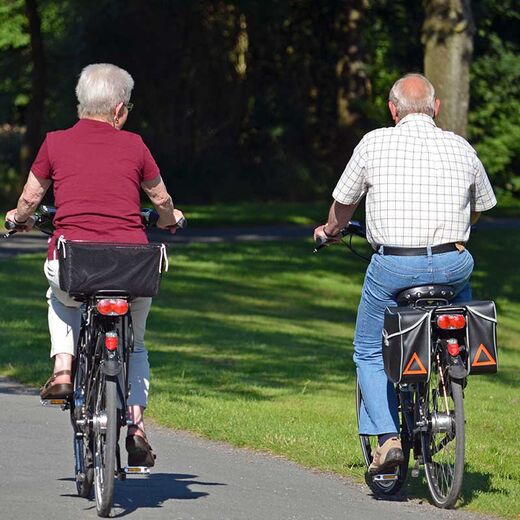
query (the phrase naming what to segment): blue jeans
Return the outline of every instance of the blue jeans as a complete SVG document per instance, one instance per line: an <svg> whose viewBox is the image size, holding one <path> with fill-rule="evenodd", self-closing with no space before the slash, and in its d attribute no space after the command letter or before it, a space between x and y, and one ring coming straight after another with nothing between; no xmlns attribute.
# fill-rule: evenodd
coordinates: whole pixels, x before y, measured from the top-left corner
<svg viewBox="0 0 520 520"><path fill-rule="evenodd" d="M357 318L354 342L354 359L363 398L360 411L359 434L374 435L386 433L399 432L399 425L395 392L384 371L382 353L382 335L385 307L397 305L394 299L397 293L408 287L432 284L444 284L453 286L457 296L454 302L467 301L471 300L471 290L469 284L474 262L470 253L466 250L432 255L416 256L386 256L374 254L366 273Z"/></svg>

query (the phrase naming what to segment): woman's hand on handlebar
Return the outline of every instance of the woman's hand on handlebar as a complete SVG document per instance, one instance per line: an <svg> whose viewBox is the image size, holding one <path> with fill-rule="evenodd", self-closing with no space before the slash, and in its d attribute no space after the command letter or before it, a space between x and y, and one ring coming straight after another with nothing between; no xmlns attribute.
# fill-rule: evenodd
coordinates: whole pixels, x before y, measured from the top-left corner
<svg viewBox="0 0 520 520"><path fill-rule="evenodd" d="M173 210L175 222L174 224L168 223L164 223L163 219L161 218L158 220L157 225L158 228L165 229L169 230L171 233L175 233L179 228L183 228L187 226L187 221L184 216L183 212L177 209Z"/></svg>
<svg viewBox="0 0 520 520"><path fill-rule="evenodd" d="M29 232L33 228L35 221L32 216L23 222L20 222L17 218L17 209L13 209L8 211L5 218L6 223L5 227L11 230L15 229L17 231Z"/></svg>

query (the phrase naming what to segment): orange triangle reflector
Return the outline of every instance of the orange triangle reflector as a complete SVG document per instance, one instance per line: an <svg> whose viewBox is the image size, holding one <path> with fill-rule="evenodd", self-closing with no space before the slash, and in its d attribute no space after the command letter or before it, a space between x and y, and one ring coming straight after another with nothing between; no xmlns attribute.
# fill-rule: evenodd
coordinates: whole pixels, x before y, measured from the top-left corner
<svg viewBox="0 0 520 520"><path fill-rule="evenodd" d="M417 353L414 353L410 359L403 372L403 375L418 375L427 374L427 371L423 364L419 358ZM413 366L415 362L415 367Z"/></svg>
<svg viewBox="0 0 520 520"><path fill-rule="evenodd" d="M491 355L487 348L481 343L478 349L471 366L483 366L496 365L496 361Z"/></svg>

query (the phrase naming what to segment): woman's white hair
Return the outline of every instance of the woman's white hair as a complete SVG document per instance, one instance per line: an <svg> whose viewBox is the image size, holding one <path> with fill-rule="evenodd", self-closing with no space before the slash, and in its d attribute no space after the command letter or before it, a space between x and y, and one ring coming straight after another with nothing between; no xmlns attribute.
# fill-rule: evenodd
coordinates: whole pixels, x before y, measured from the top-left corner
<svg viewBox="0 0 520 520"><path fill-rule="evenodd" d="M395 82L389 94L389 100L396 106L398 115L401 119L407 115L413 113L423 113L433 117L435 106L435 89L429 80L421 74L413 73L404 76ZM422 81L424 88L407 88L406 81L411 78L415 78Z"/></svg>
<svg viewBox="0 0 520 520"><path fill-rule="evenodd" d="M101 116L106 117L111 120L114 115L114 110L119 103L128 103L130 99L131 93L134 85L134 81L130 74L123 69L112 64L100 63L86 66L81 73L76 88L76 94L78 101L78 114L79 118L84 118L94 116Z"/></svg>

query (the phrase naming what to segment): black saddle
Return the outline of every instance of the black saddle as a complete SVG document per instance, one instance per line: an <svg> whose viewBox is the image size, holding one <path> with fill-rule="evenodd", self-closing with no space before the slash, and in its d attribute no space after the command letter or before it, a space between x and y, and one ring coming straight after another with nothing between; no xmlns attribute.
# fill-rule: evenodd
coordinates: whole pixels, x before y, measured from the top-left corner
<svg viewBox="0 0 520 520"><path fill-rule="evenodd" d="M396 297L397 303L401 305L413 304L420 300L429 301L438 301L447 302L455 297L453 287L445 285L426 285L422 286L410 287L399 292Z"/></svg>

